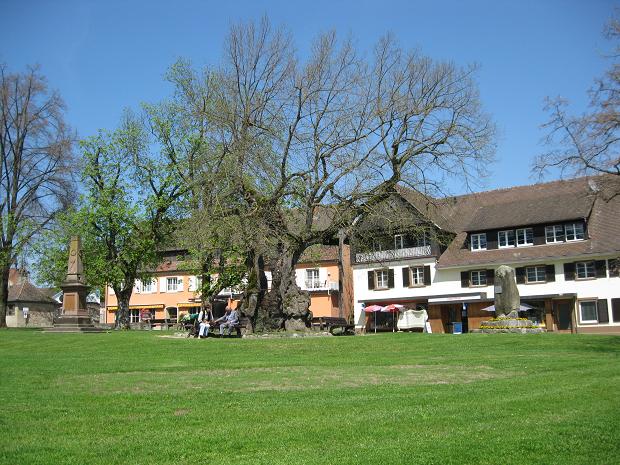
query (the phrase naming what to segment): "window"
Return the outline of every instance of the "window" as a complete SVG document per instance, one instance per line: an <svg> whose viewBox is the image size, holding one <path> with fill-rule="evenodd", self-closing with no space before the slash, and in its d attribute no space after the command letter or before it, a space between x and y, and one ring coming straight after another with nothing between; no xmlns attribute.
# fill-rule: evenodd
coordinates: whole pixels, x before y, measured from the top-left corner
<svg viewBox="0 0 620 465"><path fill-rule="evenodd" d="M180 286L180 280L176 277L168 277L166 280L166 291L169 292L175 292L179 290Z"/></svg>
<svg viewBox="0 0 620 465"><path fill-rule="evenodd" d="M480 233L478 234L472 234L471 237L471 250L486 250L487 246L486 233Z"/></svg>
<svg viewBox="0 0 620 465"><path fill-rule="evenodd" d="M596 277L596 269L594 260L587 262L576 262L575 267L576 279L587 279Z"/></svg>
<svg viewBox="0 0 620 465"><path fill-rule="evenodd" d="M387 289L388 287L389 274L388 270L379 270L375 272L376 280L376 288L379 289Z"/></svg>
<svg viewBox="0 0 620 465"><path fill-rule="evenodd" d="M321 287L319 279L319 269L306 269L306 288L309 289L317 288Z"/></svg>
<svg viewBox="0 0 620 465"><path fill-rule="evenodd" d="M405 248L405 237L403 234L399 234L394 236L394 246L395 250L397 250Z"/></svg>
<svg viewBox="0 0 620 465"><path fill-rule="evenodd" d="M553 225L551 226L546 226L545 230L546 240L547 243L556 243L564 241L564 229L563 225Z"/></svg>
<svg viewBox="0 0 620 465"><path fill-rule="evenodd" d="M597 302L593 300L591 301L579 301L580 317L580 323L598 323Z"/></svg>
<svg viewBox="0 0 620 465"><path fill-rule="evenodd" d="M517 246L533 245L533 229L531 228L516 229Z"/></svg>
<svg viewBox="0 0 620 465"><path fill-rule="evenodd" d="M129 312L130 323L137 323L141 320L139 320L140 316L140 310L138 309L130 309Z"/></svg>
<svg viewBox="0 0 620 465"><path fill-rule="evenodd" d="M546 268L543 264L543 266L535 266L526 268L526 283L537 283L546 282Z"/></svg>
<svg viewBox="0 0 620 465"><path fill-rule="evenodd" d="M498 231L498 247L500 248L509 247L513 247L515 244L515 236L513 230L508 230L504 231Z"/></svg>
<svg viewBox="0 0 620 465"><path fill-rule="evenodd" d="M415 247L423 247L429 245L430 239L429 241L428 232L426 231L421 231L423 232L418 232L412 239L412 246Z"/></svg>
<svg viewBox="0 0 620 465"><path fill-rule="evenodd" d="M151 279L149 280L143 281L141 284L141 293L151 293L155 292L155 280Z"/></svg>
<svg viewBox="0 0 620 465"><path fill-rule="evenodd" d="M380 240L373 239L372 241L373 251L376 252L383 251L384 249L384 247Z"/></svg>
<svg viewBox="0 0 620 465"><path fill-rule="evenodd" d="M572 223L565 226L566 236L565 236L567 241L584 240L584 227L582 223Z"/></svg>
<svg viewBox="0 0 620 465"><path fill-rule="evenodd" d="M411 282L413 286L421 286L425 285L424 274L424 269L423 265L418 267L412 267L410 268L411 272Z"/></svg>
<svg viewBox="0 0 620 465"><path fill-rule="evenodd" d="M471 277L470 275L471 285L474 286L483 286L487 284L486 270L479 270L477 271L471 271Z"/></svg>

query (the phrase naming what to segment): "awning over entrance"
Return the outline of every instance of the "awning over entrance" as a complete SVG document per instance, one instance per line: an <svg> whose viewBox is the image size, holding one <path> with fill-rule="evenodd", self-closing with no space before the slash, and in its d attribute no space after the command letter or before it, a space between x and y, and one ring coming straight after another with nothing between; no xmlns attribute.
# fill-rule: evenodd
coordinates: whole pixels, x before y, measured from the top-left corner
<svg viewBox="0 0 620 465"><path fill-rule="evenodd" d="M183 303L179 303L177 304L177 308L181 309L186 308L190 308L199 307L201 306L201 302L187 302Z"/></svg>
<svg viewBox="0 0 620 465"><path fill-rule="evenodd" d="M164 304L154 304L150 305L131 305L129 306L129 310L150 309L162 309L164 308ZM118 307L119 306L108 306L107 309L109 311L117 311Z"/></svg>
<svg viewBox="0 0 620 465"><path fill-rule="evenodd" d="M477 293L468 293L448 295L443 296L429 297L428 302L430 304L444 304L465 303L469 303L487 301L492 301L493 299L487 298L487 294L484 292Z"/></svg>

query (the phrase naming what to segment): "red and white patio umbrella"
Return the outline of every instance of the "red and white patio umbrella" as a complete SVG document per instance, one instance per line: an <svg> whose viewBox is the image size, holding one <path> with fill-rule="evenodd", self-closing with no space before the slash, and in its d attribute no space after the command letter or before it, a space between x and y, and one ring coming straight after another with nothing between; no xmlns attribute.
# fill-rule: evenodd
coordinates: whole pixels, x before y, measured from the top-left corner
<svg viewBox="0 0 620 465"><path fill-rule="evenodd" d="M395 332L395 314L401 311L404 307L403 305L397 304L390 304L386 306L380 311L384 312L388 312L393 314L393 332Z"/></svg>
<svg viewBox="0 0 620 465"><path fill-rule="evenodd" d="M366 307L365 306L364 311L367 313L373 313L374 315L374 331L376 335L376 313L382 311L384 307L377 305L371 305Z"/></svg>

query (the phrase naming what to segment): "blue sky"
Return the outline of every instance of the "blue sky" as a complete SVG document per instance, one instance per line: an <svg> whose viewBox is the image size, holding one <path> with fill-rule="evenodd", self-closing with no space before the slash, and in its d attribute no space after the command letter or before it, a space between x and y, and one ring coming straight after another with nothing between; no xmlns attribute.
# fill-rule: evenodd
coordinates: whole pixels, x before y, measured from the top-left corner
<svg viewBox="0 0 620 465"><path fill-rule="evenodd" d="M0 29L0 58L12 71L23 70L27 64L39 63L51 86L60 91L68 106L67 120L83 138L101 128L115 128L125 107L136 108L140 102L161 100L169 94L170 88L162 78L168 66L179 57L189 58L197 66L216 63L221 55L224 38L230 24L242 20L259 19L264 13L277 25L285 25L292 33L300 53L305 51L316 34L333 29L344 35L352 34L362 49L369 49L379 37L389 31L394 33L404 47L418 48L434 58L465 64L479 63L478 81L483 104L498 126L497 162L491 169L493 175L484 182L483 188L494 188L533 183L530 167L533 157L545 149L539 142L544 134L540 127L547 117L542 110L545 96L562 96L570 99L576 112L586 110L587 90L610 63L603 56L612 46L602 35L603 26L610 18L617 3L603 0L495 1L332 1L315 0L311 2L240 0L225 2L197 1L88 1L49 1L2 0L3 25ZM454 184L450 190L454 193L462 192L462 187Z"/></svg>

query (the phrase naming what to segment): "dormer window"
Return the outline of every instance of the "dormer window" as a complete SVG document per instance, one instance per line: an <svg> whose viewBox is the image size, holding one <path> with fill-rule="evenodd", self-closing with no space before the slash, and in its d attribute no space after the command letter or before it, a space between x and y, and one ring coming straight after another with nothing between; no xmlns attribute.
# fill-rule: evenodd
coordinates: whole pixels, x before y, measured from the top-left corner
<svg viewBox="0 0 620 465"><path fill-rule="evenodd" d="M583 240L585 236L584 233L584 227L582 223L570 223L565 225L565 230L566 240L569 241Z"/></svg>
<svg viewBox="0 0 620 465"><path fill-rule="evenodd" d="M551 226L546 226L545 231L546 243L555 243L564 242L564 225L553 225Z"/></svg>
<svg viewBox="0 0 620 465"><path fill-rule="evenodd" d="M399 250L405 248L405 235L403 234L398 234L394 236L394 246L395 250Z"/></svg>
<svg viewBox="0 0 620 465"><path fill-rule="evenodd" d="M499 248L514 247L515 243L515 235L514 230L507 230L503 231L498 231L498 244Z"/></svg>
<svg viewBox="0 0 620 465"><path fill-rule="evenodd" d="M517 246L522 246L533 245L533 228L523 228L521 229L517 229L516 232Z"/></svg>
<svg viewBox="0 0 620 465"><path fill-rule="evenodd" d="M487 242L486 233L481 233L477 234L472 234L471 237L471 249L472 251L479 250L486 250L487 246Z"/></svg>

